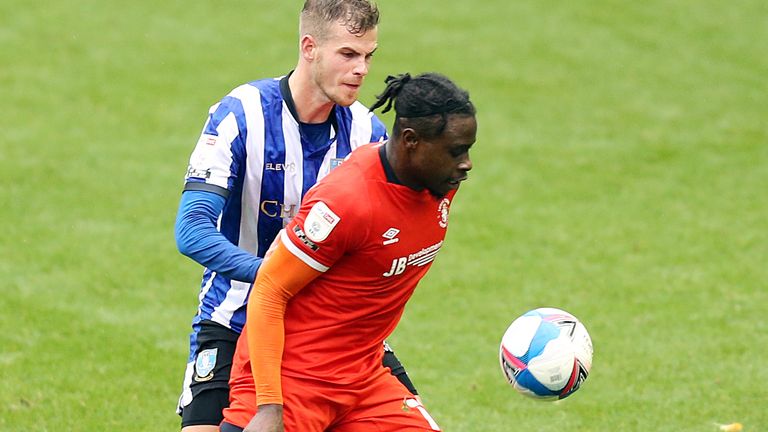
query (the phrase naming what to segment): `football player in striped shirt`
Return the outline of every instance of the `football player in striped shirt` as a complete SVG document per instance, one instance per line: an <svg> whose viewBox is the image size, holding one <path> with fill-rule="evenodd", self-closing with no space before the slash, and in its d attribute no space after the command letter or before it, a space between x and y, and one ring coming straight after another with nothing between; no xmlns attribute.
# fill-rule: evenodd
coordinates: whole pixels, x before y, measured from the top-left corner
<svg viewBox="0 0 768 432"><path fill-rule="evenodd" d="M441 74L424 74L412 78L407 74L387 79L387 88L373 108L386 104L386 112L394 101L395 117L391 140L358 148L343 165L320 181L305 197L299 212L278 238L274 250L259 271L249 301L246 326L238 342L232 369L231 404L225 411L221 432L372 432L437 431L441 429L419 401L382 366L381 343L393 332L418 282L424 277L442 246L455 193L472 167L469 151L475 141L477 128L475 109L467 93Z"/></svg>
<svg viewBox="0 0 768 432"><path fill-rule="evenodd" d="M300 18L300 55L295 69L286 76L252 82L238 87L211 108L198 142L190 158L175 228L177 244L180 251L205 267L199 297L199 307L192 323L189 357L178 407L184 432L217 430L222 417L222 409L228 405L230 368L237 338L244 325L248 293L265 252L277 234L297 213L301 199L310 187L338 166L352 150L364 144L386 139L385 126L356 100L377 44L378 8L368 0L306 0ZM392 353L388 351L384 359L405 385L412 387L406 373Z"/></svg>

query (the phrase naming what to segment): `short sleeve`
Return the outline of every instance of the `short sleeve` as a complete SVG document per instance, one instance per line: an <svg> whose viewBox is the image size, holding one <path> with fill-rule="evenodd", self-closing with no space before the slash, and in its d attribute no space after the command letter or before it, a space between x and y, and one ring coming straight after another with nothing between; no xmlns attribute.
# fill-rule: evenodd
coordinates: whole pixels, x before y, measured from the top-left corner
<svg viewBox="0 0 768 432"><path fill-rule="evenodd" d="M319 271L325 272L342 256L360 247L367 235L370 206L363 200L349 199L355 195L349 188L351 181L341 184L334 182L320 182L306 195L299 211L284 232L282 240L289 250L308 265Z"/></svg>
<svg viewBox="0 0 768 432"><path fill-rule="evenodd" d="M196 145L191 155L185 178L185 182L203 183L215 185L228 190L232 189L235 180L245 159L246 153L245 148L246 126L242 103L235 97L227 96L219 103L211 107L208 118Z"/></svg>

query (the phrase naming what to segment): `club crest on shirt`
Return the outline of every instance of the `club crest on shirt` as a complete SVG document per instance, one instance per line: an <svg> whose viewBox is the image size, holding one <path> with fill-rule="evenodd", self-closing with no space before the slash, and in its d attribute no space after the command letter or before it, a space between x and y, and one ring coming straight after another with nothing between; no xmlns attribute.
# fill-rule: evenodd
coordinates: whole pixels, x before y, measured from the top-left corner
<svg viewBox="0 0 768 432"><path fill-rule="evenodd" d="M438 223L441 228L446 228L448 223L450 200L447 198L443 198L438 207Z"/></svg>
<svg viewBox="0 0 768 432"><path fill-rule="evenodd" d="M323 202L319 201L312 206L304 222L304 231L308 239L314 242L321 242L326 239L341 219Z"/></svg>
<svg viewBox="0 0 768 432"><path fill-rule="evenodd" d="M216 364L217 353L218 349L214 348L201 351L198 355L195 364L195 381L200 382L208 381L213 378L213 370Z"/></svg>
<svg viewBox="0 0 768 432"><path fill-rule="evenodd" d="M332 171L343 163L345 159L343 158L331 158L330 161L330 171Z"/></svg>

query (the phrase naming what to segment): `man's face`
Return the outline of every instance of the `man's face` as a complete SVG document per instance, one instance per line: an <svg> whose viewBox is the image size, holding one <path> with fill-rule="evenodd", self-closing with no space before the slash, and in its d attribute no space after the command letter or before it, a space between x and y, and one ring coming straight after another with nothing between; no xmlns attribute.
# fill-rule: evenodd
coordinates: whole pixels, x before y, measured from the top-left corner
<svg viewBox="0 0 768 432"><path fill-rule="evenodd" d="M312 78L324 96L336 104L343 106L349 106L357 100L360 88L368 71L372 56L377 47L377 28L372 29L361 35L350 33L345 26L337 22L329 27L327 37L317 42L315 59L312 63Z"/></svg>
<svg viewBox="0 0 768 432"><path fill-rule="evenodd" d="M411 164L414 176L421 185L426 188L435 196L442 197L451 190L458 188L460 182L467 179L468 171L472 169L472 163L469 156L469 151L476 140L477 124L475 115L453 114L447 116L447 123L442 135L431 139L420 138L413 155Z"/></svg>

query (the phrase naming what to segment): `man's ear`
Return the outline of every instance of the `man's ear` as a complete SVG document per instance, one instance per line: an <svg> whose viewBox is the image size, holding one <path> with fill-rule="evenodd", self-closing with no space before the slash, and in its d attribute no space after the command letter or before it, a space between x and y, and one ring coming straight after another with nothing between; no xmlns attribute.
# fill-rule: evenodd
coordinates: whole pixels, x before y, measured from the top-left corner
<svg viewBox="0 0 768 432"><path fill-rule="evenodd" d="M313 61L316 56L316 51L318 45L316 40L311 34L306 34L301 37L300 42L300 52L303 59L310 62Z"/></svg>
<svg viewBox="0 0 768 432"><path fill-rule="evenodd" d="M401 132L401 140L404 144L406 149L410 150L414 150L418 146L419 142L419 137L415 130L411 128L404 128Z"/></svg>

